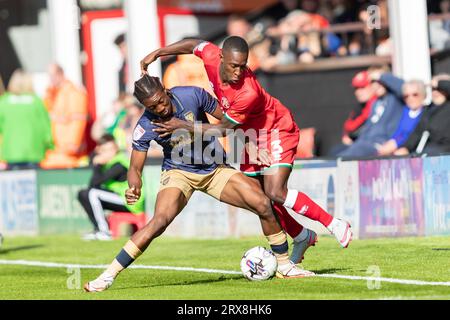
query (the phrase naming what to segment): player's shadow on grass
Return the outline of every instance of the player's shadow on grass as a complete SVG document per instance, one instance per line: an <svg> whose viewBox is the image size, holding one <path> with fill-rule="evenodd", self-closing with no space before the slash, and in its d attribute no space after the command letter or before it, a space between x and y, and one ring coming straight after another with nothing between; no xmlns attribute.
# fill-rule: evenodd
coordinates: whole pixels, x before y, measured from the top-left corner
<svg viewBox="0 0 450 320"><path fill-rule="evenodd" d="M209 284L213 283L226 281L231 280L240 280L245 279L240 275L230 275L226 277L222 276L214 279L205 279L189 281L183 281L172 283L162 283L139 286L137 286L116 288L116 290L134 289L143 288L165 287L166 286L182 286L186 285L205 284Z"/></svg>
<svg viewBox="0 0 450 320"><path fill-rule="evenodd" d="M34 249L42 247L44 247L44 245L40 244L35 244L37 245L33 245L19 246L9 248L1 249L0 250L0 255L8 253L17 251Z"/></svg>
<svg viewBox="0 0 450 320"><path fill-rule="evenodd" d="M311 270L309 270L317 274L333 274L337 272L346 271L351 270L351 268L329 268L329 269Z"/></svg>

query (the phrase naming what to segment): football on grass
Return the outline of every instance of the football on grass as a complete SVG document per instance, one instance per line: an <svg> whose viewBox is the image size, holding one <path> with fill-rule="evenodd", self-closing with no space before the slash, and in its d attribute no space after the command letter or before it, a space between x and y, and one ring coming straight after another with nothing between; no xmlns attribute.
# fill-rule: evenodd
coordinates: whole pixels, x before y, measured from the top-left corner
<svg viewBox="0 0 450 320"><path fill-rule="evenodd" d="M243 256L240 264L241 270L244 276L249 280L253 281L257 281L266 280L272 278L275 274L278 265L277 260L273 252L261 246L257 246L248 250Z"/></svg>

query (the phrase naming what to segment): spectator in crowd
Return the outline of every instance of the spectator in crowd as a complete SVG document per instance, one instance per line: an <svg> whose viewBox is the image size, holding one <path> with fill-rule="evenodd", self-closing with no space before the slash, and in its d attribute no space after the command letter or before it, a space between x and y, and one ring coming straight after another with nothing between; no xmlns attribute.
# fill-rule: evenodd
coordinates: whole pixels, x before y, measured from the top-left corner
<svg viewBox="0 0 450 320"><path fill-rule="evenodd" d="M335 156L340 152L344 150L354 142L359 136L361 128L368 118L372 108L373 103L376 101L377 97L373 91L373 87L371 84L371 80L369 76L369 72L365 70L357 73L353 78L351 83L354 90L355 97L358 103L355 106L344 123L343 130L343 134L341 140L341 144L334 146L329 153L330 156Z"/></svg>
<svg viewBox="0 0 450 320"><path fill-rule="evenodd" d="M113 102L110 108L109 108L104 112L97 116L97 117L91 128L91 136L94 141L98 141L104 133L110 133L113 131L108 129L116 126L118 119L123 118L126 113L124 106L124 100L130 97L126 95L122 95L115 100Z"/></svg>
<svg viewBox="0 0 450 320"><path fill-rule="evenodd" d="M388 22L387 1L378 1L376 8L378 9L377 13L379 13L379 19L375 19L374 22L379 22L381 29L376 28L370 24L371 16L370 18L371 11L369 10L375 3L367 2L363 3L358 10L357 16L359 21L363 23L364 26L363 33L358 33L350 34L351 40L348 46L347 54L351 56L370 54L376 53L376 54L381 56L386 55L390 55L392 51L392 45L386 25Z"/></svg>
<svg viewBox="0 0 450 320"><path fill-rule="evenodd" d="M261 20L267 21L271 24L277 24L280 20L284 18L291 12L295 10L299 9L299 0L279 0L274 5L269 7L262 12L261 13Z"/></svg>
<svg viewBox="0 0 450 320"><path fill-rule="evenodd" d="M39 167L39 162L43 160L46 151L53 147L49 115L42 101L38 96L34 94L32 83L31 75L19 69L13 73L8 85L6 93L0 97L0 157L11 169L35 168Z"/></svg>
<svg viewBox="0 0 450 320"><path fill-rule="evenodd" d="M450 75L445 74L433 77L431 84L432 88L432 103L425 111L419 123L404 145L404 146L395 151L394 155L404 155L412 153L416 153L437 154L450 152Z"/></svg>
<svg viewBox="0 0 450 320"><path fill-rule="evenodd" d="M405 143L419 122L423 113L423 109L426 96L426 87L422 80L410 80L412 81L405 82L403 86L403 98L406 104L403 108L402 116L396 131L390 139L381 145L377 145L376 148L379 156L386 156L391 154Z"/></svg>
<svg viewBox="0 0 450 320"><path fill-rule="evenodd" d="M90 180L88 188L79 191L78 196L78 200L86 212L94 228L94 231L83 236L84 240L111 240L111 235L104 211L108 210L124 212L130 212L136 214L144 212L144 200L143 193L135 205L128 205L125 200L125 190L128 189L127 175L129 166L129 158L125 154L121 152L112 135L106 134L101 137L95 151L95 155L92 160L93 168L93 174Z"/></svg>
<svg viewBox="0 0 450 320"><path fill-rule="evenodd" d="M113 135L120 150L124 152L129 156L131 156L132 146L132 137L133 131L138 121L144 112L144 108L134 97L131 101L125 104L125 115L118 120L117 124L111 132L112 136Z"/></svg>
<svg viewBox="0 0 450 320"><path fill-rule="evenodd" d="M373 90L377 98L373 105L368 119L361 129L360 135L353 144L349 146L343 151L337 154L340 157L361 157L377 155L376 145L381 144L390 139L396 130L402 114L403 101L402 90L403 81L389 73L382 73L378 71L372 71L370 75L372 82Z"/></svg>
<svg viewBox="0 0 450 320"><path fill-rule="evenodd" d="M119 92L119 96L120 96L126 93L126 88L128 81L128 55L127 44L125 34L122 33L117 36L114 41L115 45L119 48L120 54L122 58L122 64L119 70L118 78Z"/></svg>
<svg viewBox="0 0 450 320"><path fill-rule="evenodd" d="M58 64L50 64L48 71L50 80L50 84L45 95L44 101L50 115L52 130L52 134L55 145L55 149L46 153L46 157L40 165L45 168L67 168L80 166L85 160L84 156L86 152L85 133L88 118L87 101L87 97L85 91L75 85L65 77L63 69Z"/></svg>
<svg viewBox="0 0 450 320"><path fill-rule="evenodd" d="M450 48L450 19L443 20L433 20L429 21L429 30L431 49L433 51L440 51L445 49ZM450 13L450 0L442 0L439 5L440 7L440 13Z"/></svg>
<svg viewBox="0 0 450 320"><path fill-rule="evenodd" d="M369 76L369 71L361 71L354 76L352 80L352 85L354 89L354 94L358 103L347 119L344 123L344 134L342 140L343 143L349 145L358 138L362 126L366 121L372 109L373 104L377 98L373 91L373 87L371 84L371 80Z"/></svg>
<svg viewBox="0 0 450 320"><path fill-rule="evenodd" d="M266 34L272 39L272 54L265 62L265 68L269 69L274 66L279 65L283 65L295 63L298 61L305 63L313 62L315 58L321 55L321 42L320 33L316 31L322 27L321 23L313 20L313 15L301 10L296 10L291 12L276 26L271 27L267 29Z"/></svg>
<svg viewBox="0 0 450 320"><path fill-rule="evenodd" d="M245 39L249 45L248 67L253 71L257 70L264 61L265 58L267 58L269 50L270 42L268 39L264 39L263 33L257 31L243 16L236 15L232 15L228 18L227 25L227 36L237 36L241 37Z"/></svg>
<svg viewBox="0 0 450 320"><path fill-rule="evenodd" d="M205 71L201 59L197 57L193 54L188 54L184 55L177 55L177 60L169 65L166 70L163 77L163 82L166 88L171 88L177 86L197 86L202 88L211 93L212 91Z"/></svg>

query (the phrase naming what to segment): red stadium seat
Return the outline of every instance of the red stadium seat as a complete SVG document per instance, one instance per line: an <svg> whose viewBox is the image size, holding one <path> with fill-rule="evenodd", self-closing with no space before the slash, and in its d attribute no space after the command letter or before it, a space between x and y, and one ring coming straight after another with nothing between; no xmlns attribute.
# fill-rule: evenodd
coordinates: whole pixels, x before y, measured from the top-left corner
<svg viewBox="0 0 450 320"><path fill-rule="evenodd" d="M128 212L112 212L107 218L109 225L112 237L116 238L120 237L120 226L124 224L133 225L134 232L146 225L147 219L145 212L135 214Z"/></svg>

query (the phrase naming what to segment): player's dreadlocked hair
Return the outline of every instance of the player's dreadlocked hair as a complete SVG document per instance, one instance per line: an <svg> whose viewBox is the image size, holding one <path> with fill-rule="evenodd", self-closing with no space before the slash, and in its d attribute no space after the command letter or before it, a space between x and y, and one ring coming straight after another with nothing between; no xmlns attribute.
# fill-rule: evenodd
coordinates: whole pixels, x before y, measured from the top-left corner
<svg viewBox="0 0 450 320"><path fill-rule="evenodd" d="M242 53L247 53L248 55L249 49L247 42L242 38L237 36L236 36L230 36L225 39L222 48L223 51L236 51Z"/></svg>
<svg viewBox="0 0 450 320"><path fill-rule="evenodd" d="M134 95L142 105L144 100L152 96L157 92L164 89L163 85L161 83L159 78L157 77L153 77L146 74L139 79L140 80L135 81L134 88Z"/></svg>

